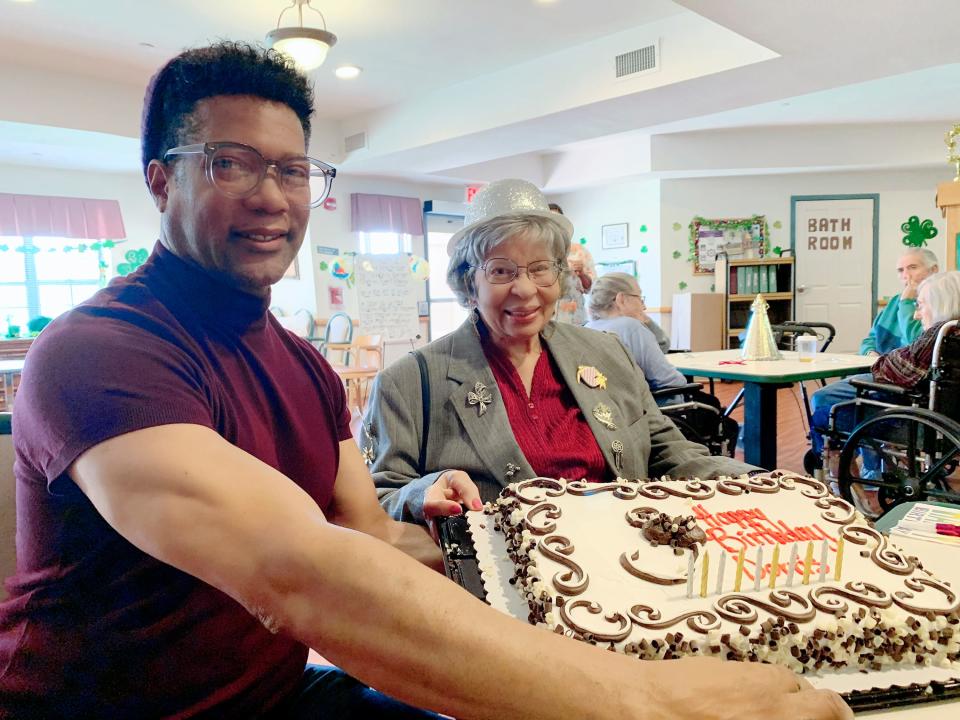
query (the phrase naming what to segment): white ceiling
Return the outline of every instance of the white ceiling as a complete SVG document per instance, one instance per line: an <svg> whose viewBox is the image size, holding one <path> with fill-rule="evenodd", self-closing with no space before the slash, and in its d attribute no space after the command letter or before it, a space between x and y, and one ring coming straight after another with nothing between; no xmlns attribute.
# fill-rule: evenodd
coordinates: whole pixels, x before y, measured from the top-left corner
<svg viewBox="0 0 960 720"><path fill-rule="evenodd" d="M345 172L460 183L520 174L555 192L650 173L665 177L925 166L944 162L943 132L960 118L960 2L956 0L804 0L556 0L547 4L532 0L313 0L340 39L324 66L312 74L318 99L312 153L338 163ZM150 73L180 49L219 38L260 41L290 0L168 0L161 2L46 0L24 3L0 0L0 153L0 163L123 171L137 169L139 105ZM651 43L660 45L660 71L617 82L612 73L614 55ZM351 83L333 78L334 67L348 63L362 66L364 73ZM346 155L343 136L366 132L368 148ZM320 17L308 11L304 19L314 24Z"/></svg>

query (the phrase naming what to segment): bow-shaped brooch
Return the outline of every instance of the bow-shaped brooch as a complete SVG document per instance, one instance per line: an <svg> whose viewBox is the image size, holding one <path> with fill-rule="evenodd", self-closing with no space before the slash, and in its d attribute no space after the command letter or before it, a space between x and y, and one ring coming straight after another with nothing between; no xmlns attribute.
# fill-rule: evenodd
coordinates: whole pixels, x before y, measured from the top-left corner
<svg viewBox="0 0 960 720"><path fill-rule="evenodd" d="M476 382L473 390L468 392L467 397L467 403L472 406L477 404L478 408L478 417L483 415L487 409L487 405L491 404L493 399L491 394L487 387L482 382Z"/></svg>

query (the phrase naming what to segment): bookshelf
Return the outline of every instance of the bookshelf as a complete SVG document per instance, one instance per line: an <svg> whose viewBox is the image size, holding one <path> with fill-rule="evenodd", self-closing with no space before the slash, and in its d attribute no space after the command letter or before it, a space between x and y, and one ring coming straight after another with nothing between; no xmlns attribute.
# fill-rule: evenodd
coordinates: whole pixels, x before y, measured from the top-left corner
<svg viewBox="0 0 960 720"><path fill-rule="evenodd" d="M751 312L751 305L758 293L762 294L769 305L768 315L772 325L794 319L795 290L793 257L779 257L744 259L729 259L724 252L717 255L715 270L715 291L724 295L724 329L725 347L731 349L740 347L739 336L746 328Z"/></svg>

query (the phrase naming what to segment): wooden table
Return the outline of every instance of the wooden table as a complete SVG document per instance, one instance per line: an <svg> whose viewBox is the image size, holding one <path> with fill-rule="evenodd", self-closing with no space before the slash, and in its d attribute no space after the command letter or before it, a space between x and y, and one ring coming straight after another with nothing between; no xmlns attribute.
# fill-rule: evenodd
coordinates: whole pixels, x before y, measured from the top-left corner
<svg viewBox="0 0 960 720"><path fill-rule="evenodd" d="M735 380L744 382L744 456L745 462L771 470L777 468L777 390L806 380L846 376L869 371L876 357L847 354L820 353L813 362L799 362L796 352L783 352L782 360L760 361L741 360L740 350L728 350L668 354L667 359L685 376Z"/></svg>

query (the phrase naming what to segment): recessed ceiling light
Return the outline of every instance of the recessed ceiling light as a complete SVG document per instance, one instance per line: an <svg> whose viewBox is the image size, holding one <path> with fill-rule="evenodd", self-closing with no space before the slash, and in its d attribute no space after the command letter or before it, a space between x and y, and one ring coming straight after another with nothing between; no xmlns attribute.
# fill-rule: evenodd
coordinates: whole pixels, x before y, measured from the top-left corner
<svg viewBox="0 0 960 720"><path fill-rule="evenodd" d="M341 79L356 79L362 71L362 69L356 66L350 65L343 65L335 69L335 75Z"/></svg>

